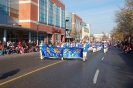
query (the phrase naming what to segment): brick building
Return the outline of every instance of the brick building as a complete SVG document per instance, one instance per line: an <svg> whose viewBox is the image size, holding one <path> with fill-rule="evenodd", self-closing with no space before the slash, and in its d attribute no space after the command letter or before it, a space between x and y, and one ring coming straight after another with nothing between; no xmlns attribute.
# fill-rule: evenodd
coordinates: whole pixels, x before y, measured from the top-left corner
<svg viewBox="0 0 133 88"><path fill-rule="evenodd" d="M3 2L0 2L0 5L4 6L8 8L13 8L12 13L10 13L11 9L7 9L7 13L8 13L5 18L11 17L12 21L8 22L9 20L10 19L6 19L7 22L3 23L0 23L0 29L2 36L0 36L0 38L2 41L6 41L10 40L13 42L22 41L24 40L28 42L29 41L36 41L43 40L48 43L53 42L51 43L55 43L57 41L64 41L65 39L65 5L61 2L58 0L16 0L16 2L13 1L15 0L10 0L10 2L8 1L2 0ZM13 6L16 5L16 7L10 7ZM14 5L10 4L13 3L14 3ZM5 4L1 4L4 2ZM4 36L3 38L1 37Z"/></svg>

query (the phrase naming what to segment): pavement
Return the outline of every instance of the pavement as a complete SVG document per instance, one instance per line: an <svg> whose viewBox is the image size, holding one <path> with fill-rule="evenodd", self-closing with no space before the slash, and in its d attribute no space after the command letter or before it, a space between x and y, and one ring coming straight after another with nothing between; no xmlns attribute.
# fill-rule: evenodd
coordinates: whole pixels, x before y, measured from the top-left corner
<svg viewBox="0 0 133 88"><path fill-rule="evenodd" d="M133 62L132 54L128 54L124 53L118 49L113 47L112 46L106 54L103 53L103 50L94 53L92 52L88 52L87 54L87 58L88 58L86 62L84 62L80 59L64 60L58 60L47 59L41 60L39 57L39 53L36 52L24 54L20 54L5 56L8 59L0 59L0 75L1 73L0 80L0 87L3 88L132 88L133 86L133 82L132 84L133 78L133 66L132 62ZM4 58L4 56L1 57Z"/></svg>

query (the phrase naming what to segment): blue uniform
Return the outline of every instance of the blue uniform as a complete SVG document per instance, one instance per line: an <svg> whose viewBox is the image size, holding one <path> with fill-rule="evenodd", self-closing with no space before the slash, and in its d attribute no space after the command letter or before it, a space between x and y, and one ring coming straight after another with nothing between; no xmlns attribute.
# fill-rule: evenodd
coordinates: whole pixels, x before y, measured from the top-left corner
<svg viewBox="0 0 133 88"><path fill-rule="evenodd" d="M88 52L88 46L89 48L88 44L84 44L83 48L83 52Z"/></svg>

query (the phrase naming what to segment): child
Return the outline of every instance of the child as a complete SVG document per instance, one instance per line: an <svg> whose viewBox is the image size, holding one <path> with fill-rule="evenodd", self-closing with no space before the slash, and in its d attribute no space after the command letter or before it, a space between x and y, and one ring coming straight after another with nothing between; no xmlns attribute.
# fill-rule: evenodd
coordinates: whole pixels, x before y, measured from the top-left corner
<svg viewBox="0 0 133 88"><path fill-rule="evenodd" d="M23 54L24 54L24 48L22 46L20 49L20 53Z"/></svg>

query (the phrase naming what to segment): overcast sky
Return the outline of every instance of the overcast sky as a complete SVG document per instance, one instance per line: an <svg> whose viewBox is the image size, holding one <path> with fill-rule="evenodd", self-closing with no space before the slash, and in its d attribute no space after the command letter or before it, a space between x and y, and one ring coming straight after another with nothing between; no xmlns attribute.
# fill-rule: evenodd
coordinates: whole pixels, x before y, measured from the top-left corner
<svg viewBox="0 0 133 88"><path fill-rule="evenodd" d="M80 17L81 17L84 22L90 24L91 24L91 34L101 34L103 32L108 33L112 30L115 25L116 25L114 21L114 17L115 11L119 10L119 6L120 7L124 6L125 2L125 0L59 0L61 1L65 4L66 10L67 12L71 12L76 14Z"/></svg>

